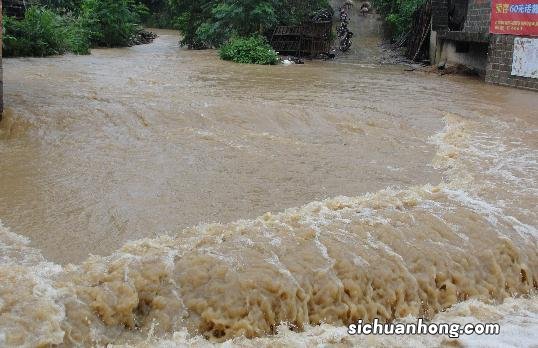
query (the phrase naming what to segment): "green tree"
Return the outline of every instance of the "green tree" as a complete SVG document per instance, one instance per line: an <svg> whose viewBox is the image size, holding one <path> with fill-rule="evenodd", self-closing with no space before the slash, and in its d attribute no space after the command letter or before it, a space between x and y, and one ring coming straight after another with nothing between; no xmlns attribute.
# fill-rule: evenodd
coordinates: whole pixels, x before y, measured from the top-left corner
<svg viewBox="0 0 538 348"><path fill-rule="evenodd" d="M174 20L178 15L174 6L171 1L167 0L140 0L140 3L144 5L149 9L148 13L142 16L142 20L145 25L149 27L166 28L174 28Z"/></svg>
<svg viewBox="0 0 538 348"><path fill-rule="evenodd" d="M331 8L326 0L198 0L170 0L170 5L174 6L179 15L176 21L178 29L182 32L183 38L182 43L192 48L218 47L232 37L237 36L248 37L252 35L263 35L279 24L290 25L298 24L309 19L313 12L322 8Z"/></svg>
<svg viewBox="0 0 538 348"><path fill-rule="evenodd" d="M198 29L203 25L209 26L211 24L209 21L212 17L212 13L211 11L214 0L171 0L171 5L177 12L179 14L175 21L175 27L181 31L183 38L181 41L182 44L194 49L206 47L208 43L203 41L197 33Z"/></svg>
<svg viewBox="0 0 538 348"><path fill-rule="evenodd" d="M133 0L83 0L81 10L81 22L83 27L87 30L92 46L113 47L128 46L135 34L141 30L140 23L140 14L145 10L141 5Z"/></svg>

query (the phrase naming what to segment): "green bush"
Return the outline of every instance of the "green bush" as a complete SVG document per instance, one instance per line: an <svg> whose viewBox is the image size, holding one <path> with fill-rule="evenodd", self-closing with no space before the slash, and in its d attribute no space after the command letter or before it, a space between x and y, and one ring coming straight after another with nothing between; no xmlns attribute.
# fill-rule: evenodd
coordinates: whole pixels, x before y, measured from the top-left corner
<svg viewBox="0 0 538 348"><path fill-rule="evenodd" d="M57 55L65 53L69 49L68 38L68 32L65 27L65 24L61 17L52 11L41 7L34 6L27 10L23 19L19 20L8 16L3 16L3 55L8 57L19 56L36 56L40 57L52 55Z"/></svg>
<svg viewBox="0 0 538 348"><path fill-rule="evenodd" d="M89 35L89 39L92 46L107 47L116 47L129 46L133 37L141 30L140 24L140 15L146 8L132 0L83 0L81 11L81 27Z"/></svg>
<svg viewBox="0 0 538 348"><path fill-rule="evenodd" d="M221 59L233 61L239 63L253 64L272 65L276 64L278 61L278 55L267 42L264 38L257 36L250 37L236 37L231 39L220 48L219 54Z"/></svg>
<svg viewBox="0 0 538 348"><path fill-rule="evenodd" d="M392 31L392 35L394 39L400 38L407 33L410 29L412 22L414 12L426 2L426 0L373 0L373 3L377 10L384 16Z"/></svg>

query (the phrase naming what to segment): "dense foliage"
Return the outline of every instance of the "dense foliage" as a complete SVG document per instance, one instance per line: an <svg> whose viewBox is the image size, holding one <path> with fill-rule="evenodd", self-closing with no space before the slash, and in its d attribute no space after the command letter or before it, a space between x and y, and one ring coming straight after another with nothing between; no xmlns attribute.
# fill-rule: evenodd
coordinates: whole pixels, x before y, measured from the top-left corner
<svg viewBox="0 0 538 348"><path fill-rule="evenodd" d="M182 43L192 48L218 47L232 37L239 36L246 37L254 34L263 35L278 24L292 25L301 23L308 19L316 10L329 7L328 0L190 0L170 0L170 4L178 15L175 26L182 32L183 38Z"/></svg>
<svg viewBox="0 0 538 348"><path fill-rule="evenodd" d="M136 33L141 29L139 25L140 21L140 13L146 9L132 0L83 0L80 15L81 25L89 31L89 38L92 46L109 47L128 46Z"/></svg>
<svg viewBox="0 0 538 348"><path fill-rule="evenodd" d="M221 46L219 52L221 59L233 61L239 63L253 64L272 65L276 64L278 61L278 55L267 42L264 37L256 36L252 36L250 37L236 37L232 38L227 42Z"/></svg>
<svg viewBox="0 0 538 348"><path fill-rule="evenodd" d="M151 28L164 28L175 29L175 20L178 15L176 8L171 0L140 0L140 4L141 3L148 8L148 12L143 16L142 15L142 20L145 25Z"/></svg>
<svg viewBox="0 0 538 348"><path fill-rule="evenodd" d="M406 34L410 29L414 12L426 2L426 0L374 0L372 1L378 12L384 16L387 22L391 27L394 38L399 38Z"/></svg>
<svg viewBox="0 0 538 348"><path fill-rule="evenodd" d="M3 55L8 57L15 56L43 56L63 54L67 51L71 51L79 54L86 54L89 50L89 43L83 30L78 24L67 17L62 17L51 10L39 7L32 7L27 10L23 19L19 20L8 16L4 16L3 21Z"/></svg>
<svg viewBox="0 0 538 348"><path fill-rule="evenodd" d="M192 48L220 47L225 44L221 52L222 58L242 62L265 64L274 64L276 55L262 38L268 34L276 25L292 25L299 24L309 19L313 13L321 9L330 8L328 0L40 0L40 6L29 8L24 19L18 20L4 15L4 24L5 35L4 46L5 54L9 56L42 56L60 54L69 51L80 54L88 54L91 47L114 47L130 45L141 29L139 24L143 22L161 27L174 27L182 32L182 44ZM247 54L246 49L252 49L251 53Z"/></svg>
<svg viewBox="0 0 538 348"><path fill-rule="evenodd" d="M43 6L52 9L61 14L72 13L78 13L81 7L82 0L42 0L38 2Z"/></svg>
<svg viewBox="0 0 538 348"><path fill-rule="evenodd" d="M5 56L44 56L62 54L68 51L78 54L88 54L91 47L106 47L129 46L142 28L138 25L147 8L134 0L42 0L42 6L31 6L26 12L24 17L20 20L7 16L3 16L3 25L4 33L3 48Z"/></svg>

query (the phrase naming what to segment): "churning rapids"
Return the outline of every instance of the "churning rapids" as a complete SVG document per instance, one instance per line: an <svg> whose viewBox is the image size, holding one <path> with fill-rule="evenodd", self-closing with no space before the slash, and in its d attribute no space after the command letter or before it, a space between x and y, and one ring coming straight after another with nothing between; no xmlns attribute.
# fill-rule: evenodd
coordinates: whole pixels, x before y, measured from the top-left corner
<svg viewBox="0 0 538 348"><path fill-rule="evenodd" d="M146 347L221 344L260 347L329 344L345 346L438 346L450 344L500 344L527 345L538 342L538 233L538 99L536 93L492 86L471 79L404 72L402 67L313 61L303 66L260 67L221 62L213 51L190 51L177 47L177 33L162 31L154 44L124 49L94 50L91 56L67 56L43 59L8 59L4 61L5 103L8 108L0 129L0 346L100 346L109 344ZM452 322L501 322L500 337L348 337L344 325L360 319L409 320L416 317Z"/></svg>

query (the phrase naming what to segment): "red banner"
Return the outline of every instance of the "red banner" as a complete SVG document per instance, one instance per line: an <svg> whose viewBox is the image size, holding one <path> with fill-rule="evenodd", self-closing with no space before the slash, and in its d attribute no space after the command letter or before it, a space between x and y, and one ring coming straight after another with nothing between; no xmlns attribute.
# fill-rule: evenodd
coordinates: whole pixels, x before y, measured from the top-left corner
<svg viewBox="0 0 538 348"><path fill-rule="evenodd" d="M538 0L492 0L492 12L491 17L490 32L496 34L509 34L523 36L538 36Z"/></svg>

